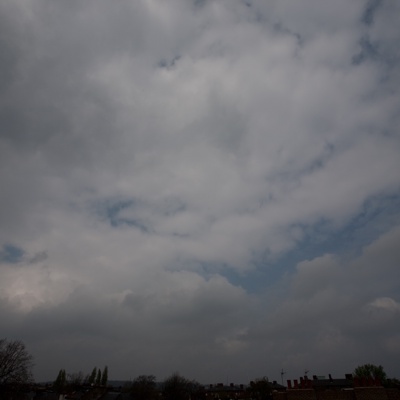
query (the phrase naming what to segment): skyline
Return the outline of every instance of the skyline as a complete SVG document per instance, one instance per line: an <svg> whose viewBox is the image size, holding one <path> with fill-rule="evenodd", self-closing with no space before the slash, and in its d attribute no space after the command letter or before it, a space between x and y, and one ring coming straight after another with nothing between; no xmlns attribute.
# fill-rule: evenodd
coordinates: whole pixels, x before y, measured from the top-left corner
<svg viewBox="0 0 400 400"><path fill-rule="evenodd" d="M141 374L152 374L161 380L177 371L200 382L247 382L263 375L279 382L281 369L297 379L307 369L312 374L342 376L363 363L382 364L389 377L399 377L400 335L400 133L400 51L400 3L386 0L325 1L309 0L149 0L89 1L4 0L0 5L0 47L2 74L0 81L0 310L0 337L22 340L35 359L34 375L37 381L54 380L59 370L90 372L93 366L109 366L109 379L132 379Z"/></svg>

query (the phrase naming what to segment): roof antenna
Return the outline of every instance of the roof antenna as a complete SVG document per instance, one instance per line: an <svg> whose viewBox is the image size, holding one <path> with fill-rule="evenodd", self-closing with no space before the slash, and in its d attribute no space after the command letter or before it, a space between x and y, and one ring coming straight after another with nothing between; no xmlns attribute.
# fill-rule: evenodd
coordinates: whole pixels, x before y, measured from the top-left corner
<svg viewBox="0 0 400 400"><path fill-rule="evenodd" d="M304 376L307 376L309 372L308 368L307 370L306 368L304 371Z"/></svg>
<svg viewBox="0 0 400 400"><path fill-rule="evenodd" d="M280 373L281 377L281 382L283 387L283 377L286 373L287 372L283 370L283 367Z"/></svg>

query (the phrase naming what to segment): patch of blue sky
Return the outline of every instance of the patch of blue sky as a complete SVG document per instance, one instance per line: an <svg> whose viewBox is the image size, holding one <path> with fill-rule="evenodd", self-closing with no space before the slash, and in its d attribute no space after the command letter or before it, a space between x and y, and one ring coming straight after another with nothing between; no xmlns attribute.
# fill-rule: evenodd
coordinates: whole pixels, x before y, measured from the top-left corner
<svg viewBox="0 0 400 400"><path fill-rule="evenodd" d="M134 216L134 211L136 206L139 205L140 201L136 199L126 199L118 200L111 199L98 202L97 201L94 207L96 213L103 219L108 222L111 226L116 228L121 227L129 227L137 229L144 233L148 233L152 231L152 228L143 220ZM124 216L123 213L129 209L131 216Z"/></svg>
<svg viewBox="0 0 400 400"><path fill-rule="evenodd" d="M284 182L288 183L297 182L303 177L307 176L318 170L322 169L336 154L339 149L340 152L340 148L338 146L327 141L324 145L319 154L318 154L301 168L294 168L291 166L285 170L281 170L273 174L270 174L265 180L270 183L279 182ZM260 199L260 205L264 205L272 201L276 201L272 195Z"/></svg>
<svg viewBox="0 0 400 400"><path fill-rule="evenodd" d="M148 203L142 200L136 198L126 199L114 199L97 200L92 206L96 215L107 222L113 227L128 226L139 229L143 232L150 233L155 233L152 224L146 214L150 213L154 216L171 216L186 210L186 205L177 198L171 198L165 199L157 203ZM177 232L176 236L181 236Z"/></svg>
<svg viewBox="0 0 400 400"><path fill-rule="evenodd" d="M252 5L252 1L250 0L242 0L242 2L245 6L250 8Z"/></svg>
<svg viewBox="0 0 400 400"><path fill-rule="evenodd" d="M298 32L294 31L286 26L281 23L283 22L277 22L273 24L273 28L275 32L281 34L285 35L289 35L295 38L297 43L297 46L301 47L303 46L305 42L304 37ZM262 22L261 18L257 18L257 22Z"/></svg>
<svg viewBox="0 0 400 400"><path fill-rule="evenodd" d="M120 201L106 205L105 210L105 216L113 227L118 226L122 224L124 220L124 219L120 217L120 215L121 211L125 210L134 206L134 201L132 200L127 200L123 201Z"/></svg>
<svg viewBox="0 0 400 400"><path fill-rule="evenodd" d="M3 262L12 264L16 264L22 261L25 253L22 248L9 244L5 244L7 245L3 245L2 249L0 252L0 261Z"/></svg>
<svg viewBox="0 0 400 400"><path fill-rule="evenodd" d="M322 220L312 225L297 225L303 232L304 236L291 250L275 258L271 258L268 253L260 254L253 261L254 269L245 274L234 269L227 269L221 272L231 283L242 287L250 293L258 293L273 285L286 274L293 272L297 264L305 260L310 260L328 254L333 254L343 260L354 258L361 254L362 250L384 233L396 226L400 225L400 192L392 195L372 197L365 202L361 210L346 225L339 229L334 229L328 220Z"/></svg>
<svg viewBox="0 0 400 400"><path fill-rule="evenodd" d="M112 223L114 227L119 227L123 226L135 228L139 230L144 233L148 233L152 232L152 230L147 224L142 221L138 219L122 218L116 218Z"/></svg>
<svg viewBox="0 0 400 400"><path fill-rule="evenodd" d="M369 26L373 24L376 11L377 11L382 3L382 0L369 0L366 6L363 14L361 19L363 23Z"/></svg>
<svg viewBox="0 0 400 400"><path fill-rule="evenodd" d="M352 57L352 64L356 66L364 62L369 61L378 62L383 74L388 73L385 69L391 69L393 68L398 69L398 63L399 59L397 49L397 42L389 39L388 41L384 41L377 39L376 35L370 35L371 31L370 29L374 23L375 17L380 8L383 3L383 0L370 0L365 9L361 20L366 28L366 32L359 40L360 51Z"/></svg>
<svg viewBox="0 0 400 400"><path fill-rule="evenodd" d="M95 206L94 204L95 211L100 217L105 219L111 226L116 227L122 224L126 220L120 217L120 213L125 210L134 207L137 201L133 199L124 199L122 200L107 200L96 202Z"/></svg>
<svg viewBox="0 0 400 400"><path fill-rule="evenodd" d="M370 38L368 35L364 35L359 41L360 51L352 57L352 64L357 66L367 60L377 60L379 56L379 48L377 43L372 43Z"/></svg>
<svg viewBox="0 0 400 400"><path fill-rule="evenodd" d="M179 55L177 55L168 60L169 59L163 59L159 61L158 66L158 67L168 69L172 69L180 59L182 57Z"/></svg>

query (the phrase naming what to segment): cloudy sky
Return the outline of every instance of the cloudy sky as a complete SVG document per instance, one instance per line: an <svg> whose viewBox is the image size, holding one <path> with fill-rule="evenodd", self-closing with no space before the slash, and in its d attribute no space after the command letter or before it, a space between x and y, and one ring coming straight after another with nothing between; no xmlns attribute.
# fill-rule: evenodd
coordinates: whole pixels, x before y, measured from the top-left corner
<svg viewBox="0 0 400 400"><path fill-rule="evenodd" d="M341 376L363 363L383 364L389 376L400 376L400 223L400 2L387 0L70 0L5 0L0 3L0 315L0 337L23 340L35 358L35 379L53 381L61 367L72 373L108 365L111 379L130 379L142 374L154 374L160 381L175 371L201 382L243 382L263 376L280 381L280 370L288 371L284 378L296 378L304 373Z"/></svg>

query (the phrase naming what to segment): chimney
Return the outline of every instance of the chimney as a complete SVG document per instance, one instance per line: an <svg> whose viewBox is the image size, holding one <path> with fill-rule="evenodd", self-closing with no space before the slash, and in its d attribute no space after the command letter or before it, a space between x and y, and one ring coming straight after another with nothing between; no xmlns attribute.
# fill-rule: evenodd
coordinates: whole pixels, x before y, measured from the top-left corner
<svg viewBox="0 0 400 400"><path fill-rule="evenodd" d="M291 380L287 380L287 385L288 389L291 389L292 387Z"/></svg>
<svg viewBox="0 0 400 400"><path fill-rule="evenodd" d="M298 380L296 379L294 379L294 387L296 390L299 386L298 385Z"/></svg>

